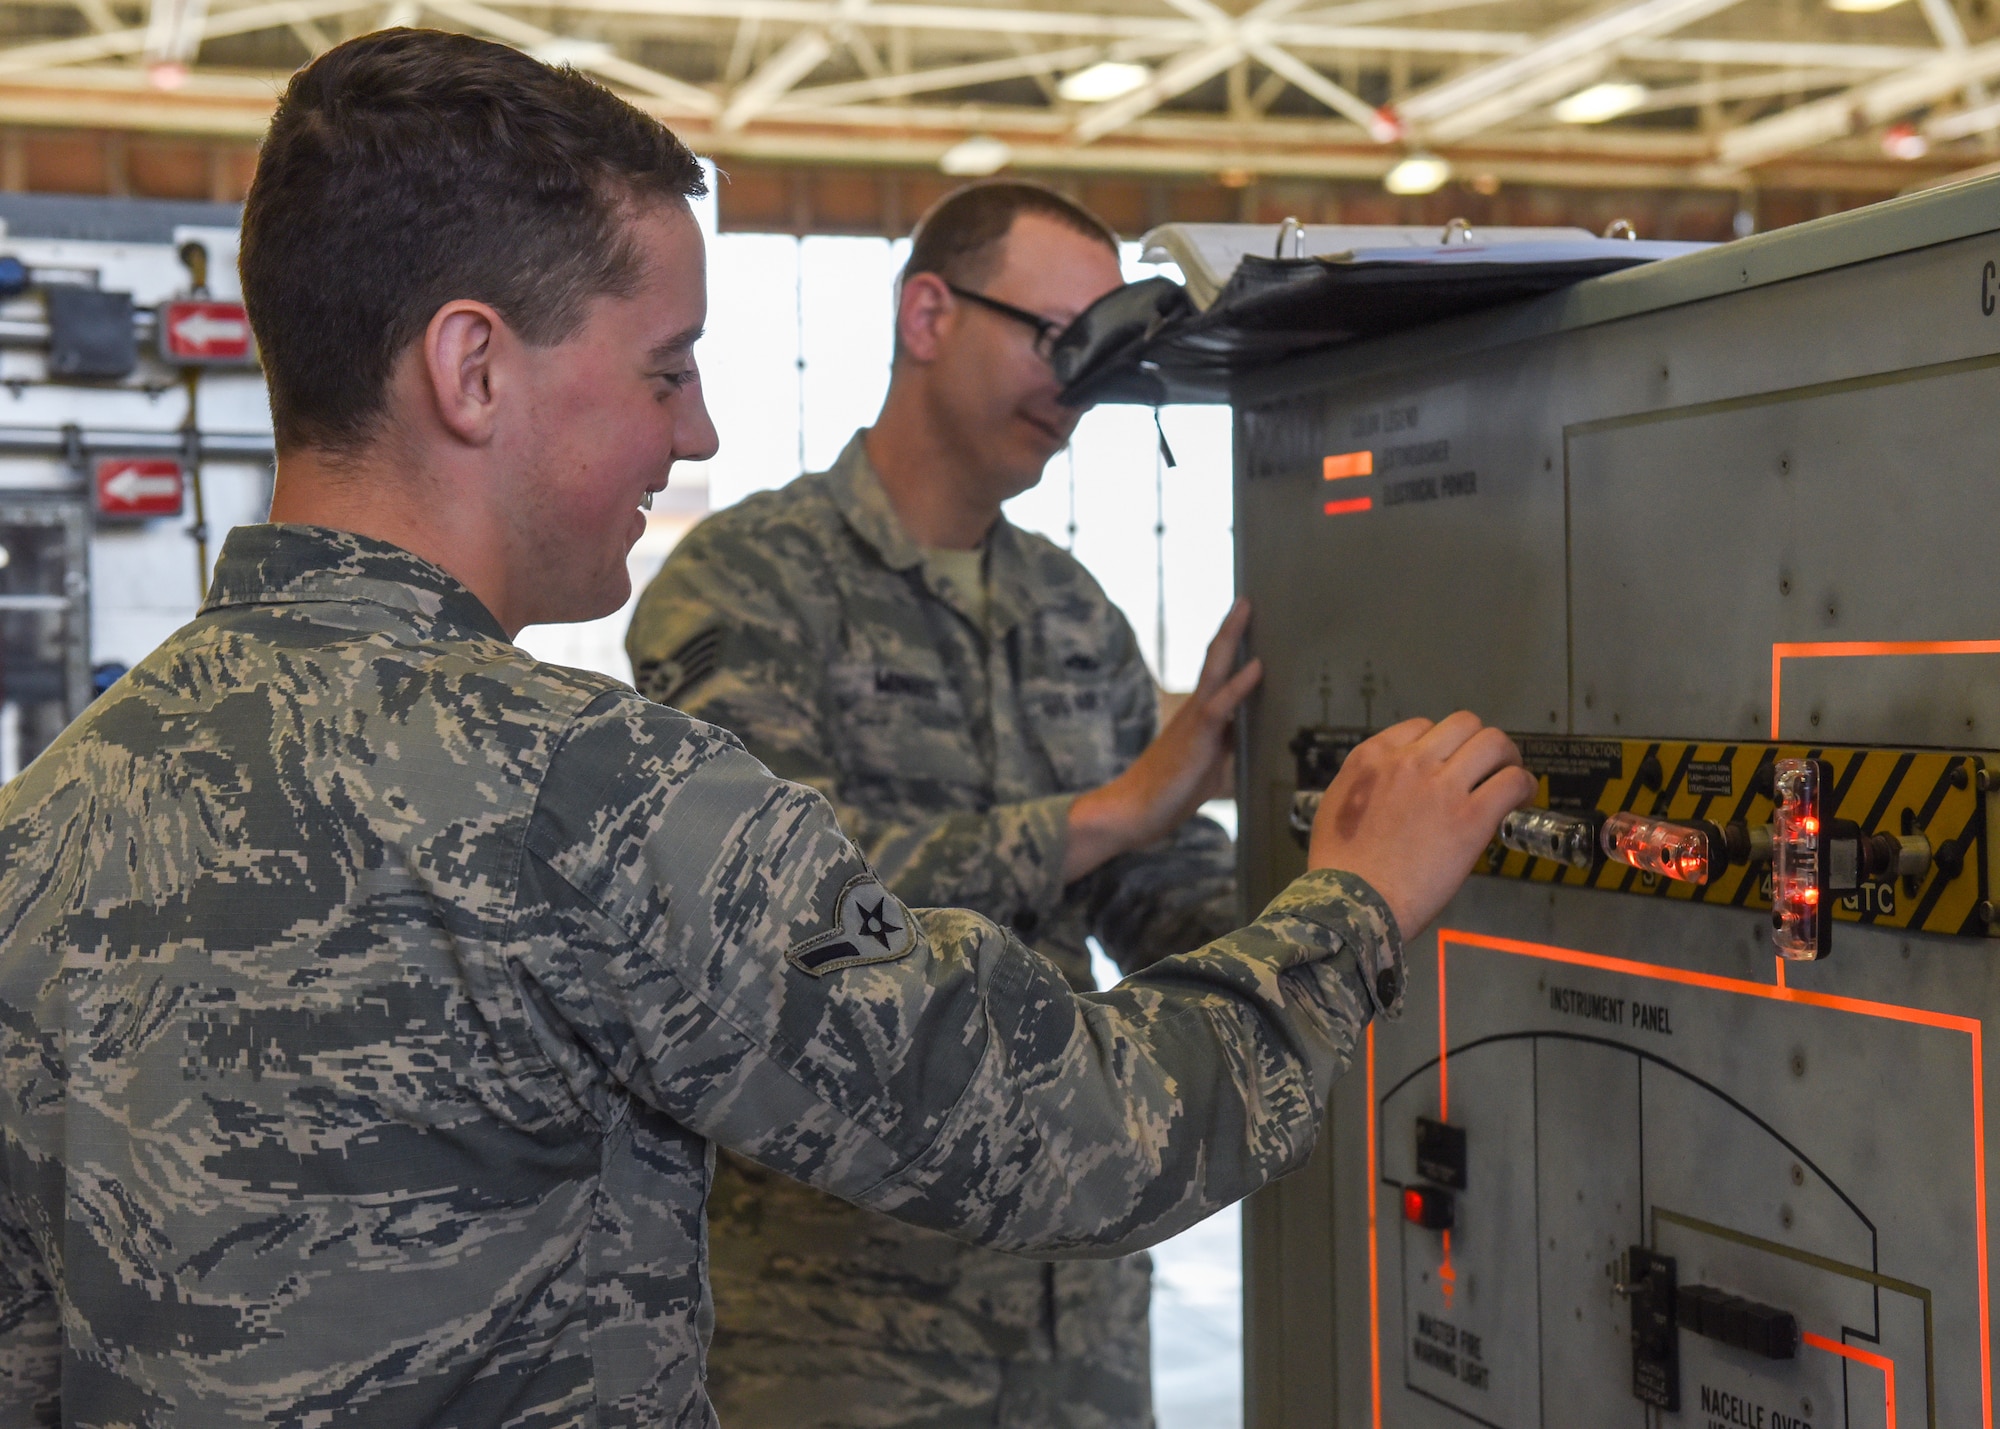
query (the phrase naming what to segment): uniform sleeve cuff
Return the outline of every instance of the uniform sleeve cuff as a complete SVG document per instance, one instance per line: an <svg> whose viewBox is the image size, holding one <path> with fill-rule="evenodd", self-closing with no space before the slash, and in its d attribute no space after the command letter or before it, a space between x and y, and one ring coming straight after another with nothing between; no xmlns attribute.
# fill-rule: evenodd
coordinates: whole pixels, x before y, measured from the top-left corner
<svg viewBox="0 0 2000 1429"><path fill-rule="evenodd" d="M1339 869L1312 870L1298 877L1275 898L1265 913L1280 912L1306 919L1330 931L1351 952L1376 1016L1399 1017L1407 980L1400 927L1385 900L1363 877Z"/></svg>
<svg viewBox="0 0 2000 1429"><path fill-rule="evenodd" d="M1065 896L1063 869L1067 851L1070 809L1078 796L1072 793L1027 800L1010 806L1014 815L1016 847L1021 856L1013 861L1022 874L1018 891L1020 902L1011 922L1023 938L1032 936L1033 930L1053 916Z"/></svg>

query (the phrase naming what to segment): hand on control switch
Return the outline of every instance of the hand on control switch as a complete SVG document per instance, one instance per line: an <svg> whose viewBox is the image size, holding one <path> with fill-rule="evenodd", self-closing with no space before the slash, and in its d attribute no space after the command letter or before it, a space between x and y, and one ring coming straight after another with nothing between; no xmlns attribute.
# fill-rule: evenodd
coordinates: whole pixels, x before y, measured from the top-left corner
<svg viewBox="0 0 2000 1429"><path fill-rule="evenodd" d="M1406 941L1427 926L1464 881L1505 815L1534 797L1537 781L1521 766L1520 753L1506 734L1463 710L1438 722L1410 719L1372 736L1350 752L1322 800L1314 821L1308 859L1310 869L1333 868L1360 875L1386 900Z"/></svg>

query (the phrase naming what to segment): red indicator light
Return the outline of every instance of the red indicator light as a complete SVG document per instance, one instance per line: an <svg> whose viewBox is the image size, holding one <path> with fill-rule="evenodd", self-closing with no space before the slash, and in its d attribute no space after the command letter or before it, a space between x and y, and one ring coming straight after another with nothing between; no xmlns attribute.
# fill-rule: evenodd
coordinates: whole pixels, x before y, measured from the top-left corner
<svg viewBox="0 0 2000 1429"><path fill-rule="evenodd" d="M1702 828L1620 812L1606 819L1599 839L1606 857L1646 872L1678 881L1699 884L1708 882L1711 865L1710 839Z"/></svg>
<svg viewBox="0 0 2000 1429"><path fill-rule="evenodd" d="M1822 831L1822 761L1807 759L1778 759L1773 770L1774 812L1772 889L1774 942L1780 955L1792 960L1818 960L1830 953L1831 919L1821 908L1828 884L1828 863Z"/></svg>
<svg viewBox="0 0 2000 1429"><path fill-rule="evenodd" d="M1408 1222L1429 1230L1451 1230L1455 1223L1455 1210L1451 1192L1440 1187L1425 1185L1417 1185L1404 1188L1402 1195L1403 1218Z"/></svg>
<svg viewBox="0 0 2000 1429"><path fill-rule="evenodd" d="M1323 478L1328 481L1370 475L1373 471L1373 451L1358 451L1342 454L1326 455L1323 460Z"/></svg>
<svg viewBox="0 0 2000 1429"><path fill-rule="evenodd" d="M1364 512L1372 509L1373 501L1370 496L1325 502L1323 509L1325 515L1334 516Z"/></svg>

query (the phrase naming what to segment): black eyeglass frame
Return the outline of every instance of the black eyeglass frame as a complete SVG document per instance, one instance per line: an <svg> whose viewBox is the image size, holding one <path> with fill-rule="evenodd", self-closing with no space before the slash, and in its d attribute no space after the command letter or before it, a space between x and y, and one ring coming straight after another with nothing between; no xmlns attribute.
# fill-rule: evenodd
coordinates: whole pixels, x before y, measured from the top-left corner
<svg viewBox="0 0 2000 1429"><path fill-rule="evenodd" d="M1033 351L1046 362L1067 326L1029 311L947 281L944 286L954 295L1032 328L1035 333Z"/></svg>

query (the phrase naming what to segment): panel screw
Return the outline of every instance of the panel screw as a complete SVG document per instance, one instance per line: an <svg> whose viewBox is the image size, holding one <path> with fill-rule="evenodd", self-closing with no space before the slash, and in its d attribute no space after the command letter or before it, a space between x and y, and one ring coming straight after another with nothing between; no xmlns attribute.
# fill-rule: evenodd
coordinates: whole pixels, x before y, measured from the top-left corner
<svg viewBox="0 0 2000 1429"><path fill-rule="evenodd" d="M1975 906L1975 915L1979 922L1990 926L1995 921L1996 913L2000 913L1991 901L1981 901Z"/></svg>
<svg viewBox="0 0 2000 1429"><path fill-rule="evenodd" d="M1983 767L1977 770L1975 777L1975 787L1983 793L1991 789L1992 783L1991 773Z"/></svg>

